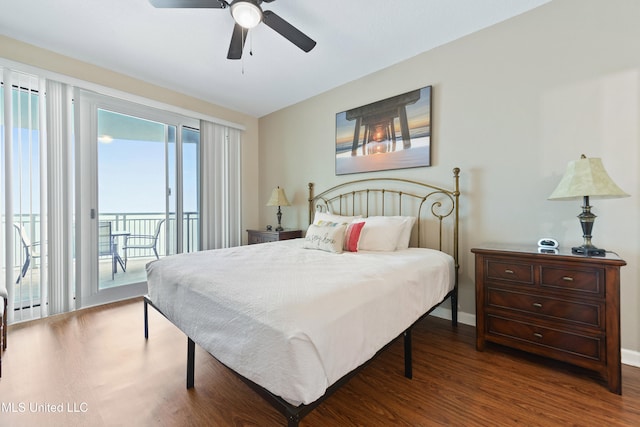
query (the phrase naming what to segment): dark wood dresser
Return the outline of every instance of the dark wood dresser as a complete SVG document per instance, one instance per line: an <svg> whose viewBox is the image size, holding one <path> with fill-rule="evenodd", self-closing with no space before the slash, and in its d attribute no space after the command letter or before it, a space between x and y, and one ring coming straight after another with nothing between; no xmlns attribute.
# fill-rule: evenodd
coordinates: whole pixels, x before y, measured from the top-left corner
<svg viewBox="0 0 640 427"><path fill-rule="evenodd" d="M293 239L302 237L302 230L288 230L286 229L282 231L253 230L252 230L247 230L248 236L248 244L253 244L270 242Z"/></svg>
<svg viewBox="0 0 640 427"><path fill-rule="evenodd" d="M589 257L573 255L568 251L561 251L557 254L539 253L536 247L526 249L475 248L471 250L475 255L476 313L477 350L482 351L488 341L574 364L601 373L607 381L610 391L621 395L620 298L620 268L627 263L609 252L605 257Z"/></svg>

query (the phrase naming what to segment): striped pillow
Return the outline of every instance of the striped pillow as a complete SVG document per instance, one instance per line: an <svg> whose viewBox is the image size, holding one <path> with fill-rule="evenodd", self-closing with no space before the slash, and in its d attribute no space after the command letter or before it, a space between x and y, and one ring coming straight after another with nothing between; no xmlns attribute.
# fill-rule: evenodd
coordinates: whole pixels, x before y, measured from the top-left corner
<svg viewBox="0 0 640 427"><path fill-rule="evenodd" d="M361 232L366 222L355 222L348 225L346 231L344 240L344 244L343 251L357 252Z"/></svg>

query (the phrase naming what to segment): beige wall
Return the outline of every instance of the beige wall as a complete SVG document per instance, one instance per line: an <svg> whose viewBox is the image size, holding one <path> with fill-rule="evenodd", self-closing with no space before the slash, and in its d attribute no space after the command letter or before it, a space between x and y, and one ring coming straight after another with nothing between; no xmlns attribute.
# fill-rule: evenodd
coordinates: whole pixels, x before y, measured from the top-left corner
<svg viewBox="0 0 640 427"><path fill-rule="evenodd" d="M4 36L0 36L0 58L6 59L52 72L142 97L234 123L242 125L247 129L243 135L242 143L243 229L258 222L257 196L255 190L258 181L258 120L253 117L221 107L217 105L144 82L127 76L26 44Z"/></svg>
<svg viewBox="0 0 640 427"><path fill-rule="evenodd" d="M283 226L306 228L306 183L312 181L321 189L350 179L379 175L404 177L450 186L452 167L461 167L461 312L474 314L473 259L469 249L487 242L535 244L540 237L553 236L566 248L582 243L578 215L582 201L547 201L569 162L583 153L590 157L600 157L615 182L633 197L624 199L592 200L597 218L593 232L595 245L617 252L629 264L622 270L622 344L627 360L640 352L638 275L640 252L639 226L640 208L639 160L640 100L640 2L633 0L555 0L545 6L267 116L260 119L260 153L259 200L261 224L274 223L275 209L263 207L274 185L284 186L293 206L283 210ZM433 167L335 177L334 160L335 113L427 85L433 85Z"/></svg>

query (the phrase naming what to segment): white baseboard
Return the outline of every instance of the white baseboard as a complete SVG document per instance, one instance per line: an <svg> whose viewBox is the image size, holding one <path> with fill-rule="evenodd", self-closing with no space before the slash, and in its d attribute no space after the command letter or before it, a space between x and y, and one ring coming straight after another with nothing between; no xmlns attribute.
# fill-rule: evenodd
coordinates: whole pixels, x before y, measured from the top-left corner
<svg viewBox="0 0 640 427"><path fill-rule="evenodd" d="M475 327L476 324L475 319L475 315L458 311L458 322L463 324L468 325ZM449 320L451 320L451 309L443 307L437 307L431 314L433 316Z"/></svg>
<svg viewBox="0 0 640 427"><path fill-rule="evenodd" d="M640 352L631 350L621 349L621 358L623 364L636 367L640 367ZM458 312L458 321L463 324L475 327L476 322L475 319L475 315L463 312ZM437 317L449 320L451 320L451 311L449 308L437 307L431 314Z"/></svg>
<svg viewBox="0 0 640 427"><path fill-rule="evenodd" d="M621 355L622 363L628 365L636 367L640 367L640 352L631 350L623 349L621 351Z"/></svg>

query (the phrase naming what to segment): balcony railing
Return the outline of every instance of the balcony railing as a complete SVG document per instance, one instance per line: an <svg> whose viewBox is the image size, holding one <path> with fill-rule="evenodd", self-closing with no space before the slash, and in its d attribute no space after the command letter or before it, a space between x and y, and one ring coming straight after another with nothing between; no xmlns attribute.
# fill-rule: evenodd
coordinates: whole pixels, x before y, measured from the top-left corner
<svg viewBox="0 0 640 427"><path fill-rule="evenodd" d="M132 235L150 235L154 233L157 222L165 217L165 213L157 213L148 212L144 213L99 213L99 221L112 221L112 230L125 230ZM185 212L183 223L183 252L193 252L198 250L199 242L199 216L197 212ZM157 249L161 256L176 254L176 231L175 216L170 215L167 222L161 229ZM28 238L33 242L38 243L40 232L40 214L25 215L15 215L13 219L15 225L24 227ZM24 264L24 249L17 232L14 239L14 259L13 266L15 270ZM131 258L149 256L147 251L133 249L126 255Z"/></svg>
<svg viewBox="0 0 640 427"><path fill-rule="evenodd" d="M126 272L121 271L112 279L111 274L102 275L105 270L109 274L109 260L100 258L100 289L143 281L145 276L144 265L155 257L152 251L143 249L129 249L126 254L129 264ZM153 235L159 220L167 218L164 213L144 212L140 213L99 213L99 221L110 221L112 225L112 230L125 231L131 235ZM32 258L24 276L15 287L14 299L16 311L39 306L40 302L40 267L42 260L38 258ZM186 212L182 223L183 231L182 252L193 252L198 250L199 244L199 217L197 212ZM176 217L171 215L161 228L156 249L161 257L176 253ZM30 215L17 215L13 217L14 224L24 227L27 237L32 243L36 243L36 249L39 253L38 243L41 223L39 213ZM26 259L24 247L16 230L14 238L14 246L13 277L18 278L25 264ZM3 227L5 222L3 217L2 222ZM75 246L73 252L75 260ZM23 319L28 317L20 315ZM125 244L121 239L120 244Z"/></svg>
<svg viewBox="0 0 640 427"><path fill-rule="evenodd" d="M99 216L100 221L110 221L112 224L112 230L126 231L132 235L153 235L155 231L158 221L165 218L165 213L100 213ZM198 250L199 235L198 220L198 212L184 212L183 229L183 252L193 252ZM161 228L158 240L157 251L162 256L171 255L177 253L175 236L176 234L176 221L175 216L170 215L167 222ZM133 249L127 252L128 258L145 257L149 255L148 251Z"/></svg>

